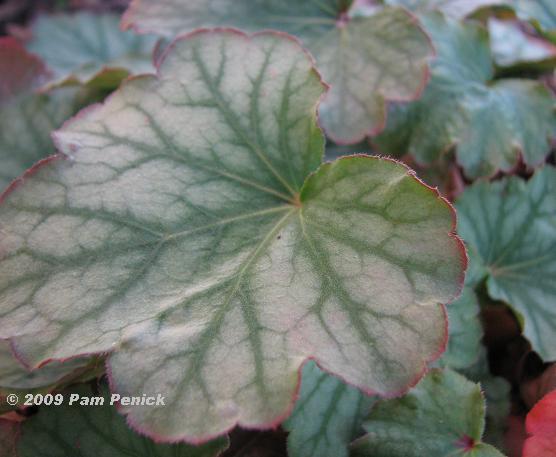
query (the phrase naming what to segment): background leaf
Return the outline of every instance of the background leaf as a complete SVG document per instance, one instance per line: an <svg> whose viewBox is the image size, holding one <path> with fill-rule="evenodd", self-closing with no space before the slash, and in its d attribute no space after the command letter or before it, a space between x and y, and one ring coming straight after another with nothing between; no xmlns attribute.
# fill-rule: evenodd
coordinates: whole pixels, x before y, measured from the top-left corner
<svg viewBox="0 0 556 457"><path fill-rule="evenodd" d="M331 0L305 2L276 0L259 1L254 3L250 0L231 1L227 0L164 0L157 3L135 0L124 16L123 25L169 37L198 27L233 26L252 31L271 28L295 34L313 54L325 80L333 86L319 109L321 125L333 140L340 143L357 143L367 135L380 131L384 126L387 100L411 100L417 98L425 85L428 73L427 61L432 55L432 48L426 35L416 23L415 18L398 8L375 9L370 17L351 16L348 7L350 3Z"/></svg>
<svg viewBox="0 0 556 457"><path fill-rule="evenodd" d="M153 72L152 55L156 38L151 36L139 36L119 30L119 15L109 13L97 14L86 12L72 14L41 15L32 25L32 40L27 43L27 49L41 57L53 73L54 79L48 86L71 83L76 83L113 89L117 87L122 79L131 74Z"/></svg>
<svg viewBox="0 0 556 457"><path fill-rule="evenodd" d="M492 183L480 182L468 188L457 202L459 221L459 232L466 242L469 250L482 265L487 273L487 287L489 295L494 299L506 302L514 309L523 326L524 334L541 357L546 360L556 360L556 291L553 280L556 269L556 170L550 166L539 169L527 183L516 176Z"/></svg>
<svg viewBox="0 0 556 457"><path fill-rule="evenodd" d="M491 446L481 442L484 425L485 406L480 387L453 371L447 369L442 371L433 369L418 385L402 398L377 402L373 407L364 427L368 434L353 444L354 455L360 457L421 457L425 455L433 457L450 456L503 457L501 453Z"/></svg>
<svg viewBox="0 0 556 457"><path fill-rule="evenodd" d="M292 414L282 426L290 433L288 437L288 456L293 457L347 457L349 443L354 439L361 428L363 418L367 413L373 401L372 397L367 397L356 389L347 385L340 380L320 370L314 362L310 361L304 366L300 393Z"/></svg>
<svg viewBox="0 0 556 457"><path fill-rule="evenodd" d="M534 457L539 456L548 457L552 457L556 456L556 390L542 398L527 415L526 424L527 432L532 436L527 439L524 446L523 457Z"/></svg>
<svg viewBox="0 0 556 457"><path fill-rule="evenodd" d="M510 171L516 165L520 156L528 166L540 165L550 151L549 138L553 136L556 128L556 118L554 112L554 99L548 90L539 82L523 79L506 79L493 81L493 65L489 48L488 38L483 28L471 23L459 23L436 14L420 17L426 29L431 35L438 54L432 65L432 78L422 98L408 105L392 107L385 131L373 140L380 149L389 154L411 153L419 163L432 164L455 145L458 162L470 178L494 174L498 170Z"/></svg>
<svg viewBox="0 0 556 457"><path fill-rule="evenodd" d="M402 392L425 372L427 362L437 357L446 337L444 307L459 291L465 261L461 242L455 237L453 210L435 191L422 184L406 167L392 161L362 156L319 166L325 141L316 124L316 105L324 88L307 54L292 40L280 34L257 34L251 39L236 31L201 31L175 42L156 76L130 79L103 105L84 111L55 135L60 149L72 160L51 160L24 176L21 185L6 197L0 209L0 225L4 235L0 240L0 338L12 338L19 354L31 365L84 353L110 352L111 387L120 394L162 394L172 401L165 407L121 407L133 426L158 439L202 441L225 432L238 423L247 427L272 427L288 414L297 386L298 370L307 358L314 358L325 369L368 392L387 394Z"/></svg>
<svg viewBox="0 0 556 457"><path fill-rule="evenodd" d="M131 455L135 457L216 457L229 446L228 438L220 438L199 447L195 447L182 444L158 444L130 430L122 416L117 413L115 406L110 406L110 396L104 388L100 394L84 386L64 392L64 403L59 406L43 406L38 413L22 423L19 437L17 441L17 457L52 457L67 456L92 457L101 456L106 457ZM104 399L104 405L82 406L77 402L70 406L69 401L71 393L88 398L98 397Z"/></svg>

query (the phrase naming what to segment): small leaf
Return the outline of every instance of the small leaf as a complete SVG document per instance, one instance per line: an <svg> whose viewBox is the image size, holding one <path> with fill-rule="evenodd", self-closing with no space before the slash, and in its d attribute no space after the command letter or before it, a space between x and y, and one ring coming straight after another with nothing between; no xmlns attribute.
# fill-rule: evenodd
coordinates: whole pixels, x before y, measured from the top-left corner
<svg viewBox="0 0 556 457"><path fill-rule="evenodd" d="M320 370L316 364L312 361L304 365L301 388L299 396L291 416L283 425L286 430L290 432L288 439L288 457L347 457L348 453L347 446L356 436L361 427L363 417L366 415L373 400L360 392L356 389L347 385L338 379Z"/></svg>
<svg viewBox="0 0 556 457"><path fill-rule="evenodd" d="M537 37L532 36L524 31L518 21L503 21L491 18L488 23L492 51L494 60L498 66L507 67L517 67L524 70L529 69L552 70L556 64L556 46L545 40Z"/></svg>
<svg viewBox="0 0 556 457"><path fill-rule="evenodd" d="M421 457L425 456L438 457L444 456L503 457L501 453L491 446L481 442L484 425L485 406L480 386L469 381L462 376L448 369L442 371L435 369L430 372L418 385L402 398L376 402L363 428L369 433L352 444L354 455L358 457Z"/></svg>
<svg viewBox="0 0 556 457"><path fill-rule="evenodd" d="M448 17L456 19L462 19L470 15L483 7L495 5L505 5L508 0L384 0L387 5L402 6L416 13L424 13L434 11L440 11Z"/></svg>
<svg viewBox="0 0 556 457"><path fill-rule="evenodd" d="M82 387L62 393L64 399L62 405L43 406L39 412L22 423L19 437L16 445L18 457L58 457L63 456L96 457L123 456L146 457L216 457L229 446L228 438L219 438L199 447L195 447L183 444L158 444L130 430L123 417L118 414L115 406L111 406L112 398L103 388L101 394L95 394L89 389ZM78 399L69 405L71 395L75 395ZM80 401L92 401L98 402L94 403L80 405Z"/></svg>
<svg viewBox="0 0 556 457"><path fill-rule="evenodd" d="M41 15L32 25L32 39L27 45L28 50L40 56L54 74L54 80L49 83L49 87L70 83L75 83L112 88L117 87L120 81L128 75L152 72L152 54L156 39L152 37L141 37L119 29L119 16L114 14L93 14L86 11L74 14Z"/></svg>
<svg viewBox="0 0 556 457"><path fill-rule="evenodd" d="M505 79L493 81L493 65L490 53L488 39L484 29L471 23L460 23L437 14L425 16L421 18L436 47L438 55L432 66L432 78L423 96L419 101L403 106L397 106L391 109L385 131L373 140L380 149L390 154L411 153L419 163L432 164L446 152L456 145L456 158L470 178L494 174L498 170L508 171L515 167L521 154L524 162L530 166L540 165L550 151L549 139L556 129L556 116L554 112L554 99L546 87L539 82L522 79Z"/></svg>
<svg viewBox="0 0 556 457"><path fill-rule="evenodd" d="M523 457L556 457L556 391L553 391L541 399L528 414L526 420L526 429L528 434L533 436L528 438L525 442L523 453Z"/></svg>
<svg viewBox="0 0 556 457"><path fill-rule="evenodd" d="M469 187L458 201L459 230L474 258L481 263L487 275L488 294L494 299L508 303L518 315L525 335L542 358L546 360L556 360L556 292L553 282L553 277L556 270L556 169L546 166L538 170L528 182L516 177L507 178L493 183L481 182Z"/></svg>
<svg viewBox="0 0 556 457"><path fill-rule="evenodd" d="M471 288L465 286L460 297L448 306L449 334L448 346L446 351L439 361L440 364L454 369L462 369L471 366L478 359L481 346L482 330L481 323L479 319L479 306L476 295Z"/></svg>
<svg viewBox="0 0 556 457"><path fill-rule="evenodd" d="M349 2L326 0L315 2L300 2L296 0L258 1L255 6L251 0L219 0L208 2L204 0L164 0L156 2L136 0L130 6L124 17L123 25L169 37L198 27L233 26L252 31L272 28L296 34L314 55L325 79L332 87L320 108L320 121L328 135L337 143L357 143L367 135L374 134L384 128L387 100L411 100L417 98L424 87L428 75L427 60L434 54L428 38L416 23L415 18L398 8L387 8L376 11L371 17L352 16L348 10Z"/></svg>
<svg viewBox="0 0 556 457"><path fill-rule="evenodd" d="M48 73L39 59L29 53L13 38L0 38L0 116L1 120L0 125L0 192L35 162L54 152L54 147L50 138L51 131L59 127L64 120L76 112L76 90L72 88L64 88L47 95L35 93L35 89L48 79Z"/></svg>
<svg viewBox="0 0 556 457"><path fill-rule="evenodd" d="M236 31L200 31L174 42L156 75L130 79L102 105L84 111L56 134L58 146L72 160L54 159L35 167L6 195L0 209L0 338L11 338L20 356L32 367L47 359L62 359L85 353L111 352L108 363L114 391L124 395L163 394L170 400L166 407L121 407L135 427L159 439L199 441L221 434L238 423L250 427L270 427L284 419L295 397L300 367L307 358L315 358L324 369L369 392L389 395L403 391L424 373L428 361L437 357L446 339L444 304L459 293L465 261L463 246L454 233L454 214L449 204L398 162L365 156L353 157L320 166L325 140L316 123L316 105L324 89L308 55L293 40L281 34L265 33L248 37Z"/></svg>

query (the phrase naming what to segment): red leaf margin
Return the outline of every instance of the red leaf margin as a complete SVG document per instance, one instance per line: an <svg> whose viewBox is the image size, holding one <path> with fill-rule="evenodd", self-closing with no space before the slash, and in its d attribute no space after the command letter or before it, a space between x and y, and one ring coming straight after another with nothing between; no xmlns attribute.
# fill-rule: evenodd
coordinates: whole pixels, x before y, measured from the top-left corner
<svg viewBox="0 0 556 457"><path fill-rule="evenodd" d="M174 443L183 442L194 445L200 445L226 434L238 425L251 430L275 429L291 414L299 394L303 366L310 360L314 360L322 370L359 389L367 395L377 395L377 393L362 386L352 384L343 378L341 374L332 373L321 367L317 359L308 356L300 365L297 371L297 385L291 399L284 412L269 422L255 425L244 424L239 420L226 430L216 435L190 436L182 435L176 438L161 436L139 426L129 414L126 418L128 425L139 434L146 436L158 443ZM158 77L158 72L168 53L177 43L200 35L226 32L236 34L248 40L259 35L274 35L293 41L305 53L312 64L312 68L325 90L315 105L315 113L318 113L318 106L326 94L329 87L323 80L310 53L303 47L297 38L284 32L274 31L265 31L248 34L234 28L217 27L200 29L178 37L168 46L163 54L156 62L157 75L138 75L129 77L123 81L120 87L140 78ZM349 160L354 158L363 157L374 160L386 160L402 166L406 169L406 174L428 190L447 207L451 215L452 221L448 236L454 240L459 256L461 272L458 282L458 293L453 297L452 302L461 293L468 264L468 258L465 245L456 232L457 218L455 209L451 203L441 195L437 187L431 187L421 180L412 169L402 162L389 157L354 154L336 160ZM443 340L437 351L423 361L422 368L402 390L381 393L382 398L395 398L403 395L418 383L428 371L430 364L437 360L446 350L448 339L448 319L445 304L440 304L444 317ZM13 193L25 185L26 181L47 165L55 166L58 161L73 160L67 155L60 152L38 162L20 177L13 181L11 185L0 194L0 205ZM94 355L98 353L88 353L76 354L66 359L47 358L33 367L18 350L15 338L10 338L13 353L20 363L30 369L41 367L55 360L66 361L77 357ZM61 129L99 109L112 98L119 89L106 98L104 102L94 104L84 108L64 123ZM117 387L113 377L110 362L110 351L99 353L107 356L106 367L111 392L117 392ZM52 135L55 144L59 147L55 131ZM72 155L79 154L78 150L71 150ZM0 261L4 255L0 251ZM323 161L320 166L327 165ZM318 169L306 178L317 172Z"/></svg>
<svg viewBox="0 0 556 457"><path fill-rule="evenodd" d="M421 98L431 78L431 74L430 63L437 55L435 47L431 37L419 20L416 14L404 8L403 11L409 18L409 22L419 30L428 42L430 53L418 66L420 73L419 78L420 84L413 93L407 96L387 96L378 91L376 94L380 99L381 106L380 113L380 119L375 126L369 128L359 134L348 139L335 138L330 132L325 131L326 135L335 143L339 145L347 145L356 144L367 138L373 137L379 134L386 128L388 115L388 109L389 103L408 103L417 100ZM133 19L138 10L147 2L144 0L131 0L127 8L122 16L121 25L122 30L132 30L138 34L157 34L156 30L148 27L142 27ZM351 5L348 11L342 12L335 25L339 27L345 26L346 22L343 18L352 10L356 9L359 3L364 3L354 0ZM186 33L195 33L195 29L191 31L183 31ZM275 31L278 33L287 33L285 32ZM297 38L298 41L303 42Z"/></svg>

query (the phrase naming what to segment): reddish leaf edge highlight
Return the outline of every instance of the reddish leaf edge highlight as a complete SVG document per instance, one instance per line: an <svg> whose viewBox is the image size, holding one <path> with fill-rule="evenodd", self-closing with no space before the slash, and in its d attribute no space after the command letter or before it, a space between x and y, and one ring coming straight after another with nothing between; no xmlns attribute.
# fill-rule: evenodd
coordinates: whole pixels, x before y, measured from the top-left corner
<svg viewBox="0 0 556 457"><path fill-rule="evenodd" d="M187 443L193 445L200 445L226 434L237 426L252 430L276 429L291 413L299 396L302 369L308 361L313 360L322 370L339 379L346 384L354 386L367 395L379 395L383 398L395 398L404 394L418 383L429 370L429 364L438 359L446 350L448 339L448 319L445 304L437 304L441 307L444 317L443 340L437 351L423 361L421 369L405 388L396 391L379 393L365 387L350 383L339 374L333 373L321 367L319 361L310 355L302 362L297 371L297 385L287 408L273 420L266 423L256 424L242 423L240 419L223 432L211 435L195 436L182 435L171 438L153 433L135 423L130 414L126 415L127 424L138 433L149 438L158 443ZM169 52L181 41L203 34L227 32L236 34L247 39L261 35L269 34L279 36L290 40L300 47L312 64L312 71L316 74L325 90L315 105L315 115L318 119L318 106L329 87L323 80L315 65L315 60L307 50L303 47L298 39L284 32L272 31L261 31L250 35L233 28L213 28L211 29L198 29L192 32L178 37L168 47L157 62L157 74L145 74L128 77L123 81L122 85L139 78L157 78L159 69ZM449 209L452 219L452 226L447 235L454 240L460 255L461 273L458 283L458 291L450 302L457 298L463 287L468 262L468 258L464 243L456 233L457 219L456 211L449 201L441 195L437 187L431 187L419 178L409 166L393 158L363 154L357 154L343 157L336 160L349 160L353 158L366 158L372 160L386 160L405 167L406 174L434 194L436 198ZM17 336L9 339L12 351L17 360L26 368L32 370L42 367L54 361L64 362L79 357L98 355L108 356L105 363L109 386L111 392L117 393L110 364L112 351L102 351L90 353L81 353L65 359L49 358L35 365L30 364L17 348ZM0 195L0 205L9 195L20 187L43 167L60 160L71 160L71 156L59 152L38 162L10 184ZM84 108L62 125L61 130L91 112L100 109L116 93L112 93L104 102L96 103ZM305 183L323 167L330 166L331 162L322 162L318 169L308 175L305 179ZM55 145L59 147L57 135L53 131L52 136Z"/></svg>
<svg viewBox="0 0 556 457"><path fill-rule="evenodd" d="M380 122L375 127L370 127L363 132L348 139L337 138L321 126L326 136L339 145L349 145L358 143L367 138L373 137L379 134L386 128L388 115L388 105L391 103L398 103L415 101L421 98L431 78L430 62L436 58L437 54L432 38L422 25L417 16L406 8L402 7L396 7L404 12L410 20L410 24L416 26L426 39L429 45L430 53L428 58L424 59L420 67L421 72L420 79L421 83L414 93L407 97L399 96L401 97L386 96L379 91L376 93L380 100L381 108ZM156 33L153 29L141 26L131 19L141 4L143 0L132 0L123 15L120 24L122 30L131 30L138 34L147 34ZM293 38L297 43L301 45L307 54L311 56L311 60L315 63L314 57L303 47L302 40L285 32L278 31L273 29L264 29L250 36L262 33L274 33ZM198 30L218 30L218 28L202 28L186 32L184 36L193 34ZM344 16L347 15L357 6L355 0L348 11L340 14ZM346 21L338 21L335 26L340 27L345 26ZM244 34L238 28L223 27L222 30L237 30ZM329 83L324 83L329 87Z"/></svg>

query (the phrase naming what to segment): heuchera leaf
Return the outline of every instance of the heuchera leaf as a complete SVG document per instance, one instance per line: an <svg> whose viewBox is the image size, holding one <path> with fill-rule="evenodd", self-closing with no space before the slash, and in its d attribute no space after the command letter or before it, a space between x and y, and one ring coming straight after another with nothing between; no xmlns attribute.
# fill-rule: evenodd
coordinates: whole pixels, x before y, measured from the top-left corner
<svg viewBox="0 0 556 457"><path fill-rule="evenodd" d="M50 136L51 131L60 126L62 122L74 113L76 108L74 103L75 93L74 89L62 89L48 95L35 93L35 88L47 80L48 74L40 60L29 53L13 38L0 38L0 191L38 160L52 153L54 149Z"/></svg>
<svg viewBox="0 0 556 457"><path fill-rule="evenodd" d="M291 416L283 425L286 430L290 432L288 436L288 456L293 457L347 457L349 444L356 436L361 427L363 417L367 414L372 402L372 397L367 397L356 389L347 385L338 379L320 370L316 364L311 361L305 365L302 375L302 381L300 393Z"/></svg>
<svg viewBox="0 0 556 457"><path fill-rule="evenodd" d="M521 69L533 69L550 70L554 68L556 64L556 46L545 40L525 33L518 21L503 21L491 18L488 23L488 27L490 38L492 51L494 60L498 66L507 67L517 66Z"/></svg>
<svg viewBox="0 0 556 457"><path fill-rule="evenodd" d="M204 441L236 425L268 427L282 421L289 413L298 383L298 371L307 358L315 358L324 369L369 392L389 395L403 392L423 374L427 362L439 356L446 339L444 304L458 294L466 258L461 243L454 233L453 209L436 191L422 184L406 167L393 161L359 155L320 166L325 140L316 123L317 102L325 89L309 57L294 40L272 32L249 37L229 31L199 31L174 43L156 75L130 79L102 105L85 110L55 135L61 151L69 158L46 161L24 176L22 185L5 194L0 210L0 338L12 338L17 351L29 365L84 353L113 352L108 361L113 390L124 395L163 394L169 400L166 407L121 407L135 427L158 439Z"/></svg>
<svg viewBox="0 0 556 457"><path fill-rule="evenodd" d="M54 79L48 86L71 83L75 83L112 88L117 87L120 81L129 74L152 72L152 54L156 39L152 36L138 36L132 33L121 31L119 27L119 16L115 14L93 14L86 11L74 14L41 15L32 25L32 39L27 44L27 49L41 57L53 73Z"/></svg>
<svg viewBox="0 0 556 457"><path fill-rule="evenodd" d="M486 402L486 423L483 441L499 448L503 448L505 444L504 435L507 429L508 417L510 413L511 406L510 397L511 385L506 379L492 375L488 363L486 348L482 345L478 352L478 359L475 364L462 370L462 374L474 382L480 383Z"/></svg>
<svg viewBox="0 0 556 457"><path fill-rule="evenodd" d="M353 454L357 457L416 457L429 456L434 457L455 456L478 457L504 457L501 453L493 447L481 442L484 425L485 406L480 387L453 371L446 369L442 371L435 369L430 372L418 385L402 398L376 402L363 428L369 433L352 444Z"/></svg>
<svg viewBox="0 0 556 457"><path fill-rule="evenodd" d="M526 429L528 434L533 435L525 441L523 452L523 457L536 457L540 456L547 457L556 457L556 391L553 391L541 399L528 414L526 420Z"/></svg>
<svg viewBox="0 0 556 457"><path fill-rule="evenodd" d="M481 323L479 317L479 306L476 295L470 287L464 287L461 296L448 306L449 336L447 350L439 361L443 366L447 366L454 369L462 369L470 366L477 361L483 333Z"/></svg>
<svg viewBox="0 0 556 457"><path fill-rule="evenodd" d="M427 61L432 55L432 48L427 36L417 24L415 18L398 8L385 8L368 17L352 17L348 8L351 1L326 0L301 2L297 0L265 0L254 2L250 0L164 0L156 2L134 0L124 16L123 24L144 31L170 36L204 26L233 26L252 31L264 29L276 29L296 34L314 55L324 78L332 87L320 108L320 121L328 135L338 143L356 143L367 135L376 133L384 127L386 113L385 100L411 100L419 97L428 76Z"/></svg>
<svg viewBox="0 0 556 457"><path fill-rule="evenodd" d="M551 0L506 0L515 10L517 15L524 20L531 20L538 23L542 29L548 32L552 32L556 31L556 4Z"/></svg>
<svg viewBox="0 0 556 457"><path fill-rule="evenodd" d="M445 19L439 13L420 17L436 47L438 55L432 65L432 78L422 98L408 105L394 107L390 110L387 127L383 133L373 140L381 150L390 153L410 152L419 163L430 164L438 160L441 155L456 145L456 159L462 166L467 176L474 177L493 174L498 170L508 171L515 166L520 155L527 165L534 166L543 162L550 149L549 140L556 128L556 116L554 112L554 99L546 87L539 82L522 79L505 79L493 81L493 66L486 32L478 25Z"/></svg>
<svg viewBox="0 0 556 457"><path fill-rule="evenodd" d="M43 367L33 371L26 370L14 357L12 353L8 341L0 341L0 395L5 392L15 390L27 390L47 387L54 384L66 376L85 366L89 363L89 359L76 359L64 363L58 362L53 362Z"/></svg>
<svg viewBox="0 0 556 457"><path fill-rule="evenodd" d="M43 406L37 414L21 424L20 435L16 441L17 457L58 457L62 456L97 457L127 456L140 457L216 457L229 446L228 438L219 438L197 448L184 444L158 444L130 430L122 416L118 414L115 406L111 406L111 397L105 388L98 394L84 387L64 392L64 402L60 405ZM79 405L82 399L92 399L103 403L91 405ZM76 399L71 406L69 403L72 393Z"/></svg>
<svg viewBox="0 0 556 457"><path fill-rule="evenodd" d="M556 360L556 291L553 280L556 269L556 169L547 165L538 171L527 183L516 176L492 183L480 182L466 189L458 201L459 230L474 258L482 264L487 275L487 289L491 298L507 302L516 312L523 326L524 334L541 357L546 360Z"/></svg>
<svg viewBox="0 0 556 457"><path fill-rule="evenodd" d="M508 0L384 0L387 5L402 6L417 13L424 13L434 11L440 11L445 15L457 19L463 19L479 9L485 7L495 5L505 5Z"/></svg>

